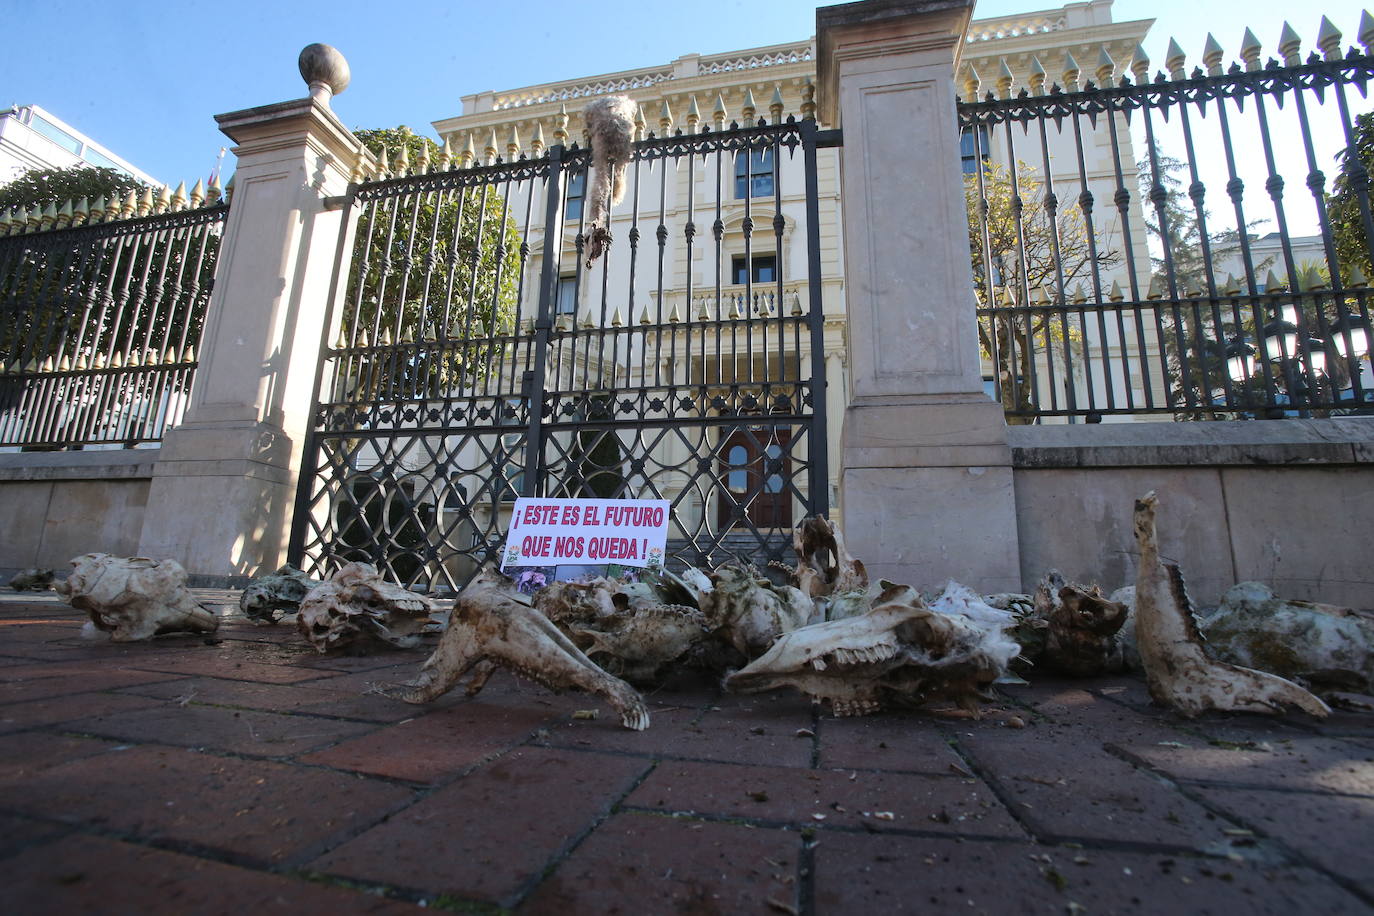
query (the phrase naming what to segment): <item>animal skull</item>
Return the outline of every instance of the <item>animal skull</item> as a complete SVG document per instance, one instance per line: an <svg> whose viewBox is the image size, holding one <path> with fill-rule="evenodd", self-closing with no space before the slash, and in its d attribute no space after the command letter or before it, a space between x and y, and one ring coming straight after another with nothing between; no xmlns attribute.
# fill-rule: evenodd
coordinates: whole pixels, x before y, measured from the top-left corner
<svg viewBox="0 0 1374 916"><path fill-rule="evenodd" d="M410 648L418 642L420 633L429 623L436 610L433 600L383 580L374 566L360 562L345 564L329 579L310 590L301 601L297 625L304 638L321 653L367 640L376 640L401 648Z"/></svg>
<svg viewBox="0 0 1374 916"><path fill-rule="evenodd" d="M1261 712L1271 714L1281 712L1285 704L1295 705L1314 716L1326 717L1331 709L1317 697L1297 685L1278 676L1213 660L1204 651L1202 638L1178 565L1161 561L1156 540L1155 513L1157 498L1152 491L1136 501L1134 513L1135 533L1141 554L1135 596L1136 636L1150 694L1154 700L1190 718L1208 710Z"/></svg>
<svg viewBox="0 0 1374 916"><path fill-rule="evenodd" d="M54 585L54 590L75 608L87 611L94 626L111 634L114 642L145 640L157 635L176 632L213 633L218 627L218 618L210 611L200 606L185 586L186 572L180 564L170 559L158 561L142 557L120 558L101 553L89 553L71 560L73 571L67 579Z"/></svg>
<svg viewBox="0 0 1374 916"><path fill-rule="evenodd" d="M984 689L1005 672L1008 662L1020 649L997 628L984 628L962 615L945 615L929 609L912 587L884 582L872 609L863 615L805 626L781 637L763 656L725 679L727 689L751 694L789 685L830 706L836 716L868 714L890 704L915 705L938 699L950 699L973 711Z"/></svg>
<svg viewBox="0 0 1374 916"><path fill-rule="evenodd" d="M14 591L23 591L27 590L42 591L51 588L55 577L54 570L45 568L28 568L18 573L10 580L9 585Z"/></svg>
<svg viewBox="0 0 1374 916"><path fill-rule="evenodd" d="M513 582L488 565L456 598L449 626L436 649L413 681L384 691L388 695L416 704L428 702L449 691L470 670L476 670L465 691L469 697L478 693L498 667L506 667L555 691L574 687L603 697L620 715L624 726L637 731L649 727L648 711L635 689L598 667L542 614L530 607L516 591Z"/></svg>
<svg viewBox="0 0 1374 916"><path fill-rule="evenodd" d="M1022 656L1042 670L1073 676L1094 676L1124 668L1123 649L1119 635L1128 615L1128 607L1105 597L1096 585L1087 588L1066 582L1058 570L1049 570L1037 586L1031 610L1019 618L1012 635L1022 646Z"/></svg>
<svg viewBox="0 0 1374 916"><path fill-rule="evenodd" d="M815 609L813 602L797 588L790 586L776 586L751 566L726 563L711 574L713 586L709 608L704 608L709 624L728 643L747 659L756 658L768 650L779 637L805 625Z"/></svg>
<svg viewBox="0 0 1374 916"><path fill-rule="evenodd" d="M320 580L314 579L287 563L273 574L260 577L250 584L241 594L239 604L242 611L249 619L271 624L278 622L284 615L298 611L302 601L310 590L321 584Z"/></svg>

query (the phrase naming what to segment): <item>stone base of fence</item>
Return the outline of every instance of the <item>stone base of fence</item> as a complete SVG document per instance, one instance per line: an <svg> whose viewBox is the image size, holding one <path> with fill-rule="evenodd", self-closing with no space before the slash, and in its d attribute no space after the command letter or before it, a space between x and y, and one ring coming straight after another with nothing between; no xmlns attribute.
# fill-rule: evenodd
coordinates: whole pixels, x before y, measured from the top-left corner
<svg viewBox="0 0 1374 916"><path fill-rule="evenodd" d="M1181 566L1191 598L1200 606L1214 604L1231 584L1249 580L1262 581L1286 597L1374 609L1374 569L1368 559L1374 536L1374 418L1329 419L1010 428L1009 435L1013 459L1022 582L1029 588L1047 569L1057 568L1072 580L1098 582L1107 590L1135 583L1137 554L1132 525L1133 499L1153 489L1160 495L1159 528L1163 555Z"/></svg>

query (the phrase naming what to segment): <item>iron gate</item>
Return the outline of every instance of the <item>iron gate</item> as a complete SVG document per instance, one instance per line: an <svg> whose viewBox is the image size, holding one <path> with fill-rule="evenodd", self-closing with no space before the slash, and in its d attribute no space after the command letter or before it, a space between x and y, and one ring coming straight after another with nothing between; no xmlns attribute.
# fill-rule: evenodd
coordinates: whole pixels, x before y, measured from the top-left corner
<svg viewBox="0 0 1374 916"><path fill-rule="evenodd" d="M350 559L371 562L397 582L443 592L456 590L501 547L515 496L665 498L672 504L669 563L712 564L740 555L758 564L786 556L795 520L828 510L823 322L816 172L817 144L838 145L838 134L792 119L638 140L626 169L625 199L612 209L612 245L597 262L587 265L590 151L562 145L499 159L489 143L487 162L449 162L351 186L339 249L339 265L294 518L290 557L307 572L322 576Z"/></svg>

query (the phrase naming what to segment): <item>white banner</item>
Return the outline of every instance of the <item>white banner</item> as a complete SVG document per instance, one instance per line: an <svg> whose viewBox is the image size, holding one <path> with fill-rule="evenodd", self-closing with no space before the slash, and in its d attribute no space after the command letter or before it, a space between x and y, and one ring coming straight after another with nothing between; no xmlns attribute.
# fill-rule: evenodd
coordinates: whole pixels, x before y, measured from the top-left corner
<svg viewBox="0 0 1374 916"><path fill-rule="evenodd" d="M659 567L663 566L670 506L665 500L557 499L520 497L516 502L502 557L501 571L527 567L585 566L614 564L630 567Z"/></svg>

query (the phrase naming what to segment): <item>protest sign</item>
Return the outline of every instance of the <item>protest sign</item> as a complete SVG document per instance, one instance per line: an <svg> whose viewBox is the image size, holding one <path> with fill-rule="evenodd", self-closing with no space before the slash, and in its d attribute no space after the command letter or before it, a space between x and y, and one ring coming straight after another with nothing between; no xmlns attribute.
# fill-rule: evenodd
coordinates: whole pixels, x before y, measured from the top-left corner
<svg viewBox="0 0 1374 916"><path fill-rule="evenodd" d="M566 499L522 497L516 500L501 564L502 572L520 568L578 567L616 565L627 567L662 567L671 505L665 500Z"/></svg>

